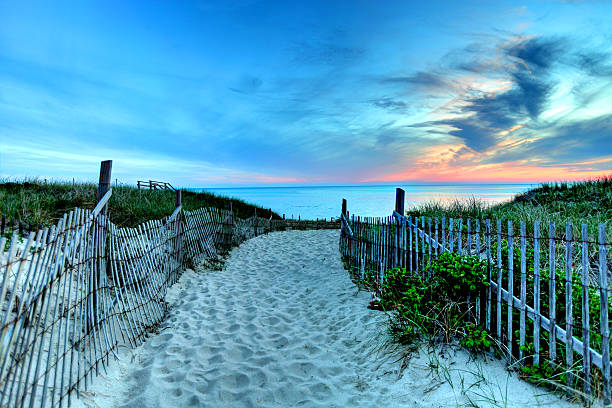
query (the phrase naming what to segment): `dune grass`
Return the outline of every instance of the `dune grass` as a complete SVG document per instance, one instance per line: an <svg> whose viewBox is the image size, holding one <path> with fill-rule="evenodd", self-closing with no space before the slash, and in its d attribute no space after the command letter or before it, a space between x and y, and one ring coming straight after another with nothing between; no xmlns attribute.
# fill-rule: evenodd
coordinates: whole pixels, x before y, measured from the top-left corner
<svg viewBox="0 0 612 408"><path fill-rule="evenodd" d="M387 270L383 294L376 306L388 312L390 332L399 343L421 343L424 335L433 344L447 344L457 340L461 346L476 354L491 350L498 356L509 354L505 339L503 344L482 326L476 326L469 317L468 309L475 307L466 299L475 299L488 283L486 264L480 257L455 254L444 254L433 261L425 276L414 276L400 268ZM474 199L447 204L435 202L425 203L408 211L408 216L484 219L512 220L516 225L525 220L528 231L533 228L534 221L539 220L546 226L551 221L562 227L567 221L573 224L575 234L579 233L580 224L586 224L594 241L598 224L605 224L608 231L612 225L612 176L575 183L559 183L545 184L518 195L510 201L493 205ZM591 395L583 394L582 359L578 354L574 356L575 366L569 367L550 363L547 359L549 339L547 332L542 331L540 341L541 362L537 364L533 361L534 344L532 320L526 319L525 346L521 347L519 334L513 336L511 354L514 368L519 370L521 378L538 385L569 395L573 398L588 404L601 397L602 389L601 371L595 366L591 366ZM599 328L600 308L599 292L595 286L587 291L589 297L590 345L595 350L601 349L602 339ZM582 327L583 312L580 307L582 296L581 276L578 270L573 270L575 282L572 286L573 307L571 312L575 328ZM540 308L549 311L549 277L552 273L546 263L540 271ZM555 288L556 307L555 312L556 322L564 322L567 313L565 301L567 286L560 285ZM528 241L526 255L527 287L534 288L534 250ZM520 251L515 247L513 257L513 287L521 288ZM554 272L557 282L563 282L566 275L563 265L563 248L559 248L557 266ZM557 341L557 361L565 361L565 344ZM504 240L501 253L505 271L509 267L507 263L508 253L507 241ZM507 331L508 312L505 304L501 310L502 328ZM514 308L512 315L513 328L520 327L520 312ZM540 247L540 260L548 259L548 247ZM527 293L527 304L533 304L533 292L529 289ZM572 335L583 341L581 331L577 330ZM520 349L526 355L520 360ZM452 281L458 276L462 277L460 281ZM369 277L366 270L366 284ZM453 293L457 288L462 291Z"/></svg>
<svg viewBox="0 0 612 408"><path fill-rule="evenodd" d="M28 180L13 182L0 180L0 215L33 224L47 226L55 223L65 213L77 207L91 209L95 208L97 193L97 183L47 182L36 180ZM113 186L113 192L109 206L111 220L120 226L135 226L147 220L160 219L171 214L175 208L175 192L170 190L141 190L141 198L137 188L130 186ZM270 211L238 199L224 197L206 192L197 192L182 190L182 202L184 210L192 210L203 207L227 209L231 200L234 213L240 218L247 218L253 215L255 208L260 216L269 217ZM279 219L278 214L273 213L274 219Z"/></svg>
<svg viewBox="0 0 612 408"><path fill-rule="evenodd" d="M553 221L558 225L563 225L567 222L571 222L576 228L585 222L589 227L589 231L595 231L596 226L601 223L605 224L608 228L612 226L612 175L595 179L573 183L547 183L516 196L511 201L493 205L474 198L464 201L457 200L451 203L429 202L419 205L407 212L408 216L444 217L448 218L497 219L505 221L509 220L517 224L525 220L528 229L533 226L533 222L539 220L544 226Z"/></svg>

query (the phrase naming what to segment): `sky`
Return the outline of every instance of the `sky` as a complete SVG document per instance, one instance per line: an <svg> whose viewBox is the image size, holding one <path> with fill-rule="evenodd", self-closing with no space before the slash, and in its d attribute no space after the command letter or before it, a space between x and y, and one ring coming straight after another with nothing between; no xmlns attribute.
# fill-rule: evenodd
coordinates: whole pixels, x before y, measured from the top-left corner
<svg viewBox="0 0 612 408"><path fill-rule="evenodd" d="M130 184L151 178L189 187L220 186L427 182L533 182L582 179L612 174L612 1L313 1L107 1L41 2L0 0L0 177L7 179L37 178L96 180L101 160L113 159L113 179Z"/></svg>

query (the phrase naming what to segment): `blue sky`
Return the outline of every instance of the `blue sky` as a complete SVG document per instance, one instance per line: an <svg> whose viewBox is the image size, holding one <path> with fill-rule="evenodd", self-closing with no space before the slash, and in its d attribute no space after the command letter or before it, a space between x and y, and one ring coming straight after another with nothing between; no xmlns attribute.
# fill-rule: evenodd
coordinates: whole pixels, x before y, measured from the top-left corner
<svg viewBox="0 0 612 408"><path fill-rule="evenodd" d="M0 177L24 177L96 179L100 159L114 159L113 176L129 184L138 179L162 179L184 186L418 181L537 181L591 177L612 172L612 2L602 1L436 1L418 2L342 1L272 2L265 1L87 2L0 2Z"/></svg>

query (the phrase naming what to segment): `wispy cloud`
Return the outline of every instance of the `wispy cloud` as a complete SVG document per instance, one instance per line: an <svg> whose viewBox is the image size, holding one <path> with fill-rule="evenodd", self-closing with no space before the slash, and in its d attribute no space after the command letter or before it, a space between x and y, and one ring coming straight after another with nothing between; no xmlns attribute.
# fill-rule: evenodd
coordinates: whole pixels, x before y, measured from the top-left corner
<svg viewBox="0 0 612 408"><path fill-rule="evenodd" d="M29 9L16 3L1 6L0 79L0 174L89 174L86 167L95 167L101 153L126 163L124 175L156 172L156 166L183 183L355 182L371 180L500 178L577 177L609 171L612 76L612 32L603 19L605 4L543 6L529 1L519 9L480 3L477 13L467 13L464 2L422 3L409 8L393 0L380 7L366 3L312 2L298 13L293 5L245 0L224 4L180 2L144 9L127 4L120 19L112 6L84 6L68 16L47 5Z"/></svg>

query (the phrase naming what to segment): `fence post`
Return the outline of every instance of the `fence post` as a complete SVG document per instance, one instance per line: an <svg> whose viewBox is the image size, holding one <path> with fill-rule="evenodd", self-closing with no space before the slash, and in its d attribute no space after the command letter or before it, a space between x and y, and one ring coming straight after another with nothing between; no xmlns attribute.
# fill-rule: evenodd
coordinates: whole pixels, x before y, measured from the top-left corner
<svg viewBox="0 0 612 408"><path fill-rule="evenodd" d="M487 331L491 331L491 322L492 318L491 314L492 308L492 294L491 290L492 270L491 240L491 220L486 218L486 246L487 268L487 273L489 285L487 286L486 293L486 310L485 327Z"/></svg>
<svg viewBox="0 0 612 408"><path fill-rule="evenodd" d="M533 342L534 342L534 346L533 365L540 365L540 338L541 316L540 284L540 222L535 220L534 225L534 314L535 314Z"/></svg>
<svg viewBox="0 0 612 408"><path fill-rule="evenodd" d="M182 205L182 194L181 190L176 190L176 195L175 208L177 208Z"/></svg>
<svg viewBox="0 0 612 408"><path fill-rule="evenodd" d="M590 316L589 299L589 272L588 249L588 233L586 224L582 224L582 297L582 330L583 352L584 393L591 397L591 378L590 337L590 324L589 320Z"/></svg>
<svg viewBox="0 0 612 408"><path fill-rule="evenodd" d="M569 370L566 376L568 386L573 388L574 380L574 375L571 369L573 365L573 324L573 296L572 298L573 282L573 245L572 224L568 222L566 223L565 240L565 269L566 275L565 294L566 298L565 302L566 310L566 362L568 370Z"/></svg>
<svg viewBox="0 0 612 408"><path fill-rule="evenodd" d="M396 219L396 225L394 249L394 266L397 266L400 258L400 229L402 224L400 219ZM400 188L396 188L395 211L401 215L404 216L405 191Z"/></svg>
<svg viewBox="0 0 612 408"><path fill-rule="evenodd" d="M228 229L228 233L229 235L228 240L228 244L231 249L231 247L233 239L233 229L234 221L233 210L233 206L231 201L229 201L228 207L230 214L229 213L228 224L229 228Z"/></svg>
<svg viewBox="0 0 612 408"><path fill-rule="evenodd" d="M97 324L98 318L98 299L97 292L101 285L102 272L106 273L106 262L108 255L106 252L106 224L108 221L108 204L106 204L101 211L98 220L104 220L104 225L98 223L95 228L99 230L99 234L94 233L98 238L97 242L94 241L97 248L98 257L96 270L94 271L93 288L91 288L92 298L91 297L93 314L88 321L88 331L92 329ZM101 162L98 189L97 201L99 202L110 189L111 183L112 160L106 160Z"/></svg>
<svg viewBox="0 0 612 408"><path fill-rule="evenodd" d="M549 227L549 316L550 324L549 347L549 357L552 362L554 362L556 358L556 286L555 282L556 276L556 268L555 264L556 258L556 246L555 239L556 235L554 222L550 222Z"/></svg>
<svg viewBox="0 0 612 408"><path fill-rule="evenodd" d="M496 299L497 303L496 312L496 330L497 338L501 343L502 339L502 328L501 323L502 317L501 304L502 295L501 297L502 289L502 275L503 271L502 264L502 242L501 235L502 227L501 220L497 219L496 221L497 231L497 282Z"/></svg>
<svg viewBox="0 0 612 408"><path fill-rule="evenodd" d="M111 179L112 164L112 160L101 161L100 171L97 201L99 202L104 196L108 191L110 189Z"/></svg>
<svg viewBox="0 0 612 408"><path fill-rule="evenodd" d="M527 262L526 245L526 223L523 221L520 222L520 251L521 255L520 262L520 319L519 324L520 328L519 341L519 359L521 365L525 365L523 360L524 354L524 349L526 338L526 299L527 295L526 286L526 279L527 271L526 266Z"/></svg>
<svg viewBox="0 0 612 408"><path fill-rule="evenodd" d="M602 338L601 352L602 358L603 388L603 399L604 406L608 407L611 403L610 380L610 357L609 346L608 293L609 289L608 282L606 237L606 229L605 224L599 224L598 231L599 255L599 269L600 313L600 330Z"/></svg>
<svg viewBox="0 0 612 408"><path fill-rule="evenodd" d="M347 200L343 198L342 201L342 212L341 212L346 218L347 216Z"/></svg>
<svg viewBox="0 0 612 408"><path fill-rule="evenodd" d="M508 353L508 363L512 364L513 334L513 312L514 294L513 275L514 271L513 258L514 251L513 240L513 226L512 221L508 221L508 228L507 232L508 236L508 294L507 317L508 322L507 327L508 337L507 341Z"/></svg>
<svg viewBox="0 0 612 408"><path fill-rule="evenodd" d="M272 232L272 225L273 213L271 208L269 208L269 213L268 228L268 232Z"/></svg>
<svg viewBox="0 0 612 408"><path fill-rule="evenodd" d="M182 209L177 215L177 219L175 220L176 224L176 246L175 250L177 254L179 262L182 266ZM176 190L175 195L176 193L175 202L175 208L182 207L182 190Z"/></svg>

